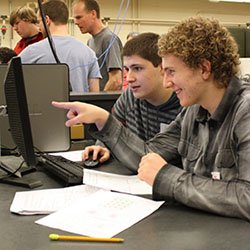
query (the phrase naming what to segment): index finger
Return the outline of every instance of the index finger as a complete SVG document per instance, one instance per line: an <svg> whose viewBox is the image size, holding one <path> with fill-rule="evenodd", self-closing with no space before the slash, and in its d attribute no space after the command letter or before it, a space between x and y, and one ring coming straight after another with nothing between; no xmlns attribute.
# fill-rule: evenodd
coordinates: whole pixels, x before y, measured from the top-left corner
<svg viewBox="0 0 250 250"><path fill-rule="evenodd" d="M55 107L65 109L70 109L74 106L73 103L69 102L60 102L52 101L52 105Z"/></svg>

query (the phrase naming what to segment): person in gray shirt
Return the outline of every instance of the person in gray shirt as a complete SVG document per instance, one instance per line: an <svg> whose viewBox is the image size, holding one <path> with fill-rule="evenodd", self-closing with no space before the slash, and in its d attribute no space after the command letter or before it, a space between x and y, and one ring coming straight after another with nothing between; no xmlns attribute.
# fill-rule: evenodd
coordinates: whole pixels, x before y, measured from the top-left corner
<svg viewBox="0 0 250 250"><path fill-rule="evenodd" d="M237 76L240 64L237 44L227 29L220 24L216 19L196 16L179 23L166 34L161 36L158 43L159 54L163 59L164 79L164 86L174 90L184 108L174 121L163 132L146 142L138 138L106 111L98 107L82 103L52 103L57 107L69 109L67 126L79 123L93 123L90 128L93 135L104 143L120 161L135 173L140 179L153 186L153 199L169 201L173 200L194 208L225 216L243 218L250 221L250 84L241 81Z"/></svg>
<svg viewBox="0 0 250 250"><path fill-rule="evenodd" d="M121 56L122 44L118 36L111 31L108 27L105 27L100 18L100 8L98 2L94 0L75 0L73 3L73 12L75 23L83 34L87 33L91 34L91 38L88 41L88 46L95 51L98 61L102 77L100 81L100 91L112 91L121 90L122 86L122 77L123 65Z"/></svg>

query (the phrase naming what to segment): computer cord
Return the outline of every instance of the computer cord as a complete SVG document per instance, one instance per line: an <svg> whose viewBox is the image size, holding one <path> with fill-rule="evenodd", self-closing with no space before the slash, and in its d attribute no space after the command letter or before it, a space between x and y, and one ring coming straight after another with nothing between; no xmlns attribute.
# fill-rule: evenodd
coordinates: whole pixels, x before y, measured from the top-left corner
<svg viewBox="0 0 250 250"><path fill-rule="evenodd" d="M0 182L3 180L12 176L15 176L19 171L22 167L24 165L25 161L23 160L19 166L14 172L9 172L11 171L6 169L9 169L5 167L7 166L1 161L0 162L0 169L2 169L10 174L8 174L8 175L0 177Z"/></svg>

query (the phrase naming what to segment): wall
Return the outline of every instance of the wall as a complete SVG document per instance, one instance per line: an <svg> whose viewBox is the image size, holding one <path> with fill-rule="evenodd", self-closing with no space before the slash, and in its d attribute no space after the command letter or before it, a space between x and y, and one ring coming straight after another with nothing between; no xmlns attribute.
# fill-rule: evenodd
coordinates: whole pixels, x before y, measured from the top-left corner
<svg viewBox="0 0 250 250"><path fill-rule="evenodd" d="M206 0L142 0L130 0L130 2L124 22L120 30L119 35L124 44L126 40L126 35L131 31L137 31L141 32L150 31L161 34L166 32L169 28L182 19L198 14L206 16L212 16L217 18L227 26L240 27L245 27L246 23L250 23L250 4L244 3L213 3ZM101 17L110 17L109 26L113 30L115 26L115 22L122 0L99 0L101 8ZM32 0L5 0L0 2L0 15L9 15L11 11L18 6L34 1ZM4 38L1 33L1 46L7 46L13 48L20 37L14 32L12 30L7 20L5 24L8 29ZM90 35L82 35L71 19L69 23L69 32L84 42L86 42ZM121 13L121 20L128 0L123 1L123 7ZM72 12L71 7L72 0L66 0L71 12ZM116 27L116 34L120 27L120 21ZM3 22L0 18L0 28L3 24Z"/></svg>

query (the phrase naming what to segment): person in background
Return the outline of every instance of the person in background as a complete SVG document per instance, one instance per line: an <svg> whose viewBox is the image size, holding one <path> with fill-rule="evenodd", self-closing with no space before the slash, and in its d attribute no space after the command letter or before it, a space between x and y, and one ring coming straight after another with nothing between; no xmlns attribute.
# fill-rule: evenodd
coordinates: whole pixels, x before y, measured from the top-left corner
<svg viewBox="0 0 250 250"><path fill-rule="evenodd" d="M52 103L56 107L69 109L66 125L70 126L77 123L95 123L89 128L93 135L104 143L116 157L135 173L138 173L138 178L153 186L153 200L176 201L191 207L224 216L243 218L250 221L250 114L250 83L242 82L237 76L240 64L237 44L228 30L215 19L196 16L180 22L159 39L159 54L163 59L164 81L164 87L173 89L176 93L181 105L185 107L173 122L163 132L146 142L137 137L106 111L96 106L83 103Z"/></svg>
<svg viewBox="0 0 250 250"><path fill-rule="evenodd" d="M67 25L69 17L69 12L66 4L60 0L51 0L43 3L42 6L48 28L52 36L58 58L61 63L65 63L69 66L70 74L70 82L72 91L79 92L99 92L99 79L101 76L99 72L99 68L95 54L90 48L79 40L69 35ZM50 48L48 38L43 40L26 48L20 55L23 63L57 63ZM45 29L39 11L38 13L39 25L45 37L46 36Z"/></svg>
<svg viewBox="0 0 250 250"><path fill-rule="evenodd" d="M7 47L0 47L0 64L6 64L10 61L12 57L17 56L16 52L13 50Z"/></svg>
<svg viewBox="0 0 250 250"><path fill-rule="evenodd" d="M164 88L163 83L163 77L162 60L158 53L157 43L160 35L153 33L142 33L126 43L122 51L125 69L128 71L127 78L129 86L127 90L123 92L114 105L112 112L114 117L137 136L146 142L160 132L165 130L166 126L173 121L181 110L180 104L175 92L171 89ZM83 156L83 160L88 160L89 152L94 151L93 155L93 159L96 159L99 153L101 157L99 162L103 162L109 159L110 153L108 149L102 146L98 141L95 146L86 147Z"/></svg>
<svg viewBox="0 0 250 250"><path fill-rule="evenodd" d="M83 34L88 33L93 36L88 40L88 46L94 50L98 59L99 64L102 77L100 81L100 91L114 91L122 89L122 75L123 67L122 60L121 56L122 44L118 36L113 33L108 27L105 27L100 18L100 8L98 2L94 0L75 0L73 3L73 12L75 23Z"/></svg>
<svg viewBox="0 0 250 250"><path fill-rule="evenodd" d="M12 11L10 15L10 23L13 28L22 39L17 43L14 49L15 50L16 54L20 54L22 50L28 46L29 45L37 42L43 39L43 36L39 29L37 25L37 18L36 14L32 8L25 6L21 6Z"/></svg>
<svg viewBox="0 0 250 250"><path fill-rule="evenodd" d="M131 39L140 34L139 32L129 32L126 38L127 40L127 41Z"/></svg>
<svg viewBox="0 0 250 250"><path fill-rule="evenodd" d="M123 70L123 83L122 90L124 91L128 88L129 84L126 79L127 77L127 72L125 68ZM130 32L129 34L128 32L127 39L126 37L127 41L133 38L134 37L135 37L141 33L138 32Z"/></svg>

